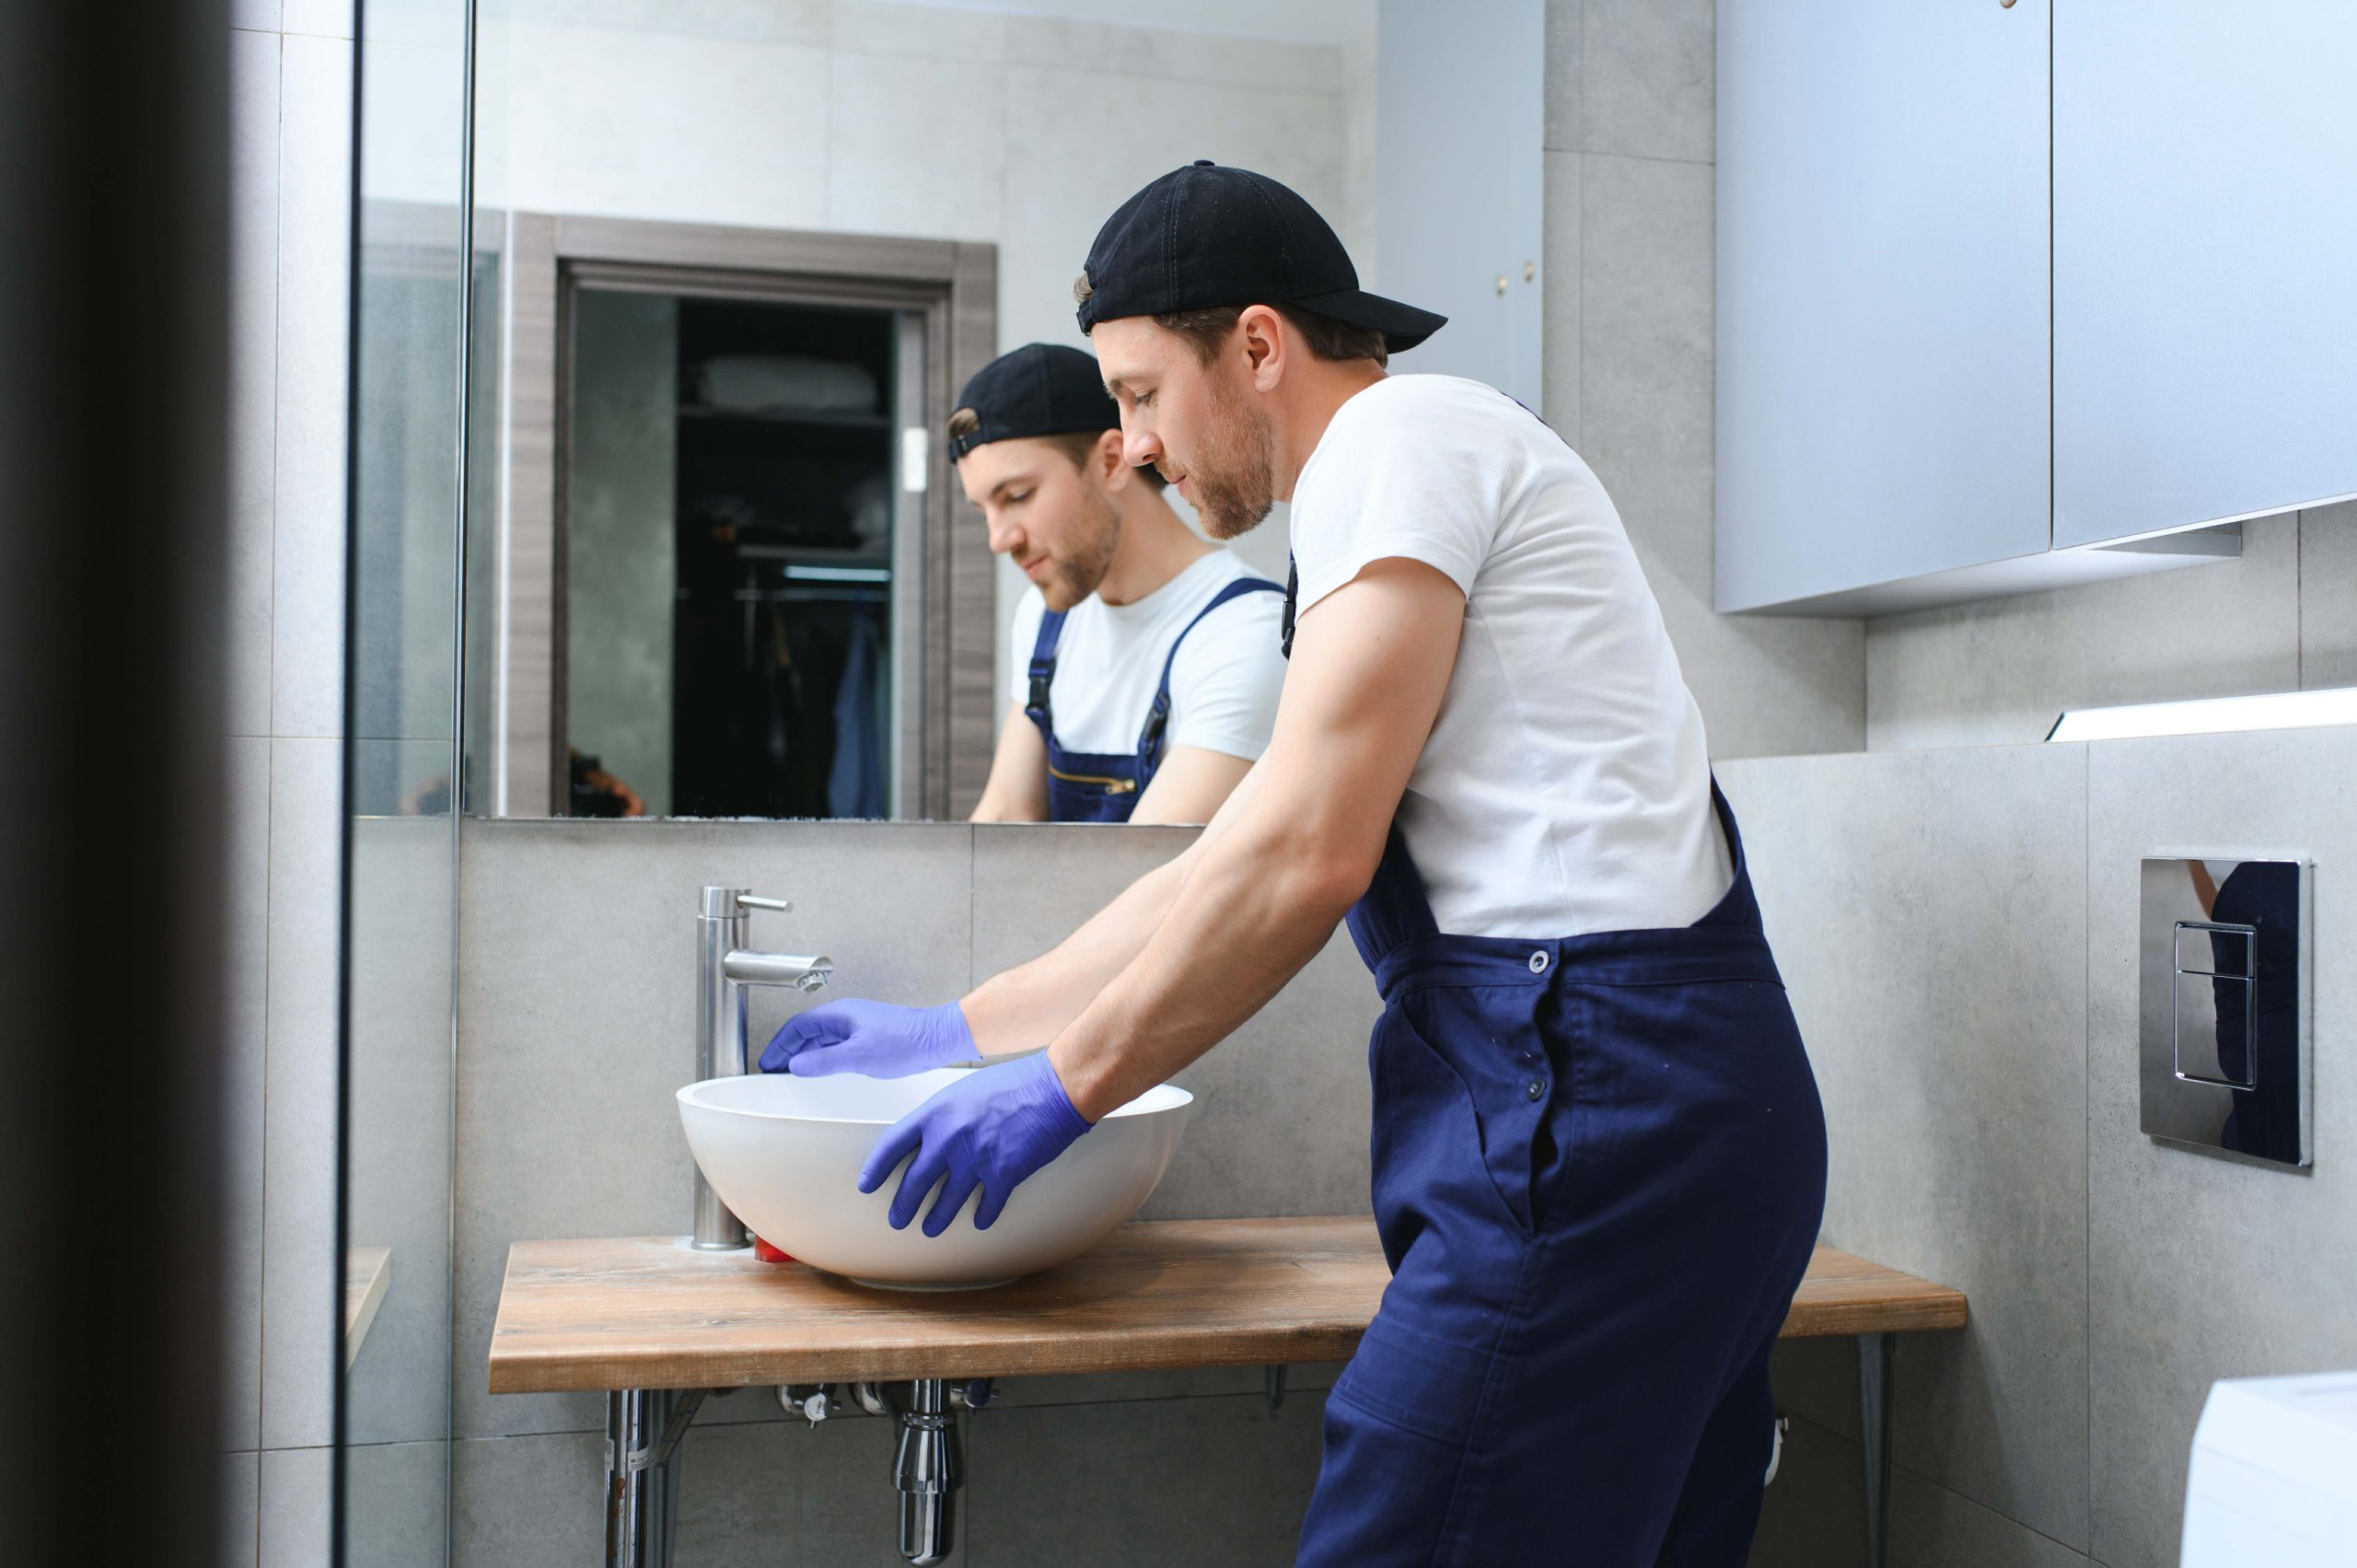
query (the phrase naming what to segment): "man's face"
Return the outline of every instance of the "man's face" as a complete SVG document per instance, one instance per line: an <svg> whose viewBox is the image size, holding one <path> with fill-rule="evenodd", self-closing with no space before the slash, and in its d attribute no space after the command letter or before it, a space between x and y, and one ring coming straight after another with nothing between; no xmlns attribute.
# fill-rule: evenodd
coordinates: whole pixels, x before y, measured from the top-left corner
<svg viewBox="0 0 2357 1568"><path fill-rule="evenodd" d="M1275 445L1272 426L1250 386L1248 364L1237 335L1206 366L1190 341L1143 316L1099 322L1090 332L1102 371L1121 412L1126 461L1135 467L1151 462L1197 509L1208 532L1221 540L1237 538L1264 520L1274 502Z"/></svg>
<svg viewBox="0 0 2357 1568"><path fill-rule="evenodd" d="M1067 611L1095 592L1112 562L1120 534L1120 515L1093 471L1085 474L1063 447L1045 438L1016 438L990 442L967 453L956 465L967 498L984 514L992 552L1012 558L1040 588L1049 610Z"/></svg>

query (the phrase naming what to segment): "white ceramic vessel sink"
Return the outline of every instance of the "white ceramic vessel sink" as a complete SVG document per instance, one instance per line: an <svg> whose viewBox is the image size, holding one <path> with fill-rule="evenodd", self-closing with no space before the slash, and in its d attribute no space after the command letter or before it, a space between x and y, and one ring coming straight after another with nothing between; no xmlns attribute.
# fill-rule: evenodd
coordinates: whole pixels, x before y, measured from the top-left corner
<svg viewBox="0 0 2357 1568"><path fill-rule="evenodd" d="M900 1179L897 1172L872 1195L858 1192L857 1175L884 1130L969 1069L942 1069L892 1080L844 1074L808 1078L761 1074L692 1083L676 1095L686 1134L697 1164L719 1197L753 1232L803 1262L869 1284L911 1289L981 1288L1043 1270L1082 1253L1111 1233L1141 1207L1167 1170L1188 1117L1191 1095L1162 1085L1109 1114L1056 1159L1018 1187L990 1230L975 1228L976 1194L938 1238L923 1235L921 1216L904 1231L892 1230L887 1214Z"/></svg>

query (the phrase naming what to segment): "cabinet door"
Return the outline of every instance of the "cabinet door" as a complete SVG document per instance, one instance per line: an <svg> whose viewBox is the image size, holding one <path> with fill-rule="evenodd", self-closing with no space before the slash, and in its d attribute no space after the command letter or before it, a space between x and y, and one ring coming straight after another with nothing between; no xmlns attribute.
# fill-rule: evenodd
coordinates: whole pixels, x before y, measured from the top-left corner
<svg viewBox="0 0 2357 1568"><path fill-rule="evenodd" d="M2058 545L2088 543L2286 507L2357 492L2357 6L2341 0L2245 0L2231 6L2181 0L2067 0L2054 19L2055 538Z"/></svg>
<svg viewBox="0 0 2357 1568"><path fill-rule="evenodd" d="M1461 376L1493 385L1540 413L1541 284L1537 272L1543 220L1544 7L1540 0L1466 0L1442 6L1425 0L1382 0L1377 16L1376 234L1372 289L1449 317L1449 323L1423 345L1394 361L1397 370Z"/></svg>
<svg viewBox="0 0 2357 1568"><path fill-rule="evenodd" d="M1723 611L1759 608L2043 552L2050 545L2049 270L2049 0L1721 0L1717 26L1716 602Z"/></svg>

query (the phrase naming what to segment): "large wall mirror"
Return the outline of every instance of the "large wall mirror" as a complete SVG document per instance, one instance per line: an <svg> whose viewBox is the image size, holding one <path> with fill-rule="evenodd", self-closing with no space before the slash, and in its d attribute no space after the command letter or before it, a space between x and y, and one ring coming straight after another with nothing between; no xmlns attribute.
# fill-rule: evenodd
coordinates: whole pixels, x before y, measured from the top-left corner
<svg viewBox="0 0 2357 1568"><path fill-rule="evenodd" d="M1107 0L1008 8L858 0L680 6L656 0L482 0L476 62L475 237L497 281L477 315L471 364L463 809L485 817L965 818L980 797L1019 680L1009 642L1026 577L1000 560L946 454L946 426L958 389L996 354L1036 341L1081 347L1070 285L1105 216L1148 180L1200 157L1257 168L1293 185L1334 223L1371 285L1388 282L1377 253L1378 145L1402 148L1400 180L1446 167L1489 168L1480 208L1509 216L1461 269L1502 331L1469 323L1461 343L1537 337L1538 126L1519 140L1485 122L1485 60L1537 75L1537 4L1483 7L1500 26L1415 29L1373 0L1175 0L1146 17ZM1412 270L1477 241L1446 213L1384 241ZM1284 578L1283 515L1231 546L1254 575ZM1432 156L1486 144L1480 164Z"/></svg>

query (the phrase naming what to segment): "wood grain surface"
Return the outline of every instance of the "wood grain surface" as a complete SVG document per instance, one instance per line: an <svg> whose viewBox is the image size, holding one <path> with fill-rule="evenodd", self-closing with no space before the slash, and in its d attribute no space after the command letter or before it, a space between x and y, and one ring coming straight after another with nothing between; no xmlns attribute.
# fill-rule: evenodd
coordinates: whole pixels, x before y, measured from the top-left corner
<svg viewBox="0 0 2357 1568"><path fill-rule="evenodd" d="M1014 1376L1337 1361L1351 1355L1389 1279L1372 1221L1362 1216L1133 1223L1073 1262L1005 1286L972 1293L905 1293L866 1288L799 1264L761 1264L750 1252L696 1253L682 1237L517 1242L511 1249L488 1362L492 1393ZM1820 1247L1782 1331L1786 1338L1962 1327L1967 1307L1960 1293Z"/></svg>

